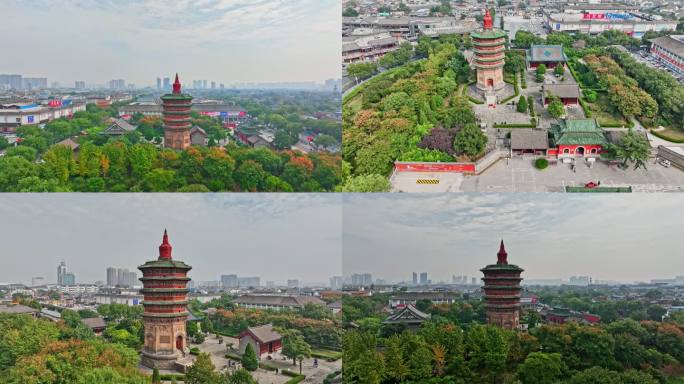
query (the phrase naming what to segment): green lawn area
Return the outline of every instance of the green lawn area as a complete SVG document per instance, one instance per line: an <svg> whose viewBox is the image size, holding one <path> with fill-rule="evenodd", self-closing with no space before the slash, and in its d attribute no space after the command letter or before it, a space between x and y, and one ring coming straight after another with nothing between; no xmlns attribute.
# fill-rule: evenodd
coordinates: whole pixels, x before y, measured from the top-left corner
<svg viewBox="0 0 684 384"><path fill-rule="evenodd" d="M360 110L362 106L363 94L362 92L358 92L350 99L346 102L344 106L346 110L351 110L354 115Z"/></svg>
<svg viewBox="0 0 684 384"><path fill-rule="evenodd" d="M624 117L612 105L606 93L599 93L597 101L593 103L586 102L592 113L592 118L597 118L601 126L612 126L623 125L627 126L628 123Z"/></svg>
<svg viewBox="0 0 684 384"><path fill-rule="evenodd" d="M337 360L341 358L342 356L342 352L322 349L316 349L312 348L312 357L320 358L328 360Z"/></svg>
<svg viewBox="0 0 684 384"><path fill-rule="evenodd" d="M682 131L671 128L665 128L667 129L656 131L652 131L653 134L665 140L680 143L684 142L684 132Z"/></svg>

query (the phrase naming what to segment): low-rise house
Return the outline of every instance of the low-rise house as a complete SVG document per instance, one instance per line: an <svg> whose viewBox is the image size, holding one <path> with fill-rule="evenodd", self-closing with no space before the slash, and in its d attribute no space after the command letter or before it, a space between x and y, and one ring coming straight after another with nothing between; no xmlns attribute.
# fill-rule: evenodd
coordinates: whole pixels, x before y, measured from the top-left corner
<svg viewBox="0 0 684 384"><path fill-rule="evenodd" d="M118 119L113 119L110 125L102 131L102 134L112 137L117 137L122 136L130 132L135 131L136 127L127 122L126 120L120 118Z"/></svg>
<svg viewBox="0 0 684 384"><path fill-rule="evenodd" d="M24 314L29 315L36 318L39 311L34 308L19 304L0 304L0 313L9 314Z"/></svg>
<svg viewBox="0 0 684 384"><path fill-rule="evenodd" d="M535 155L546 155L546 152L549 146L548 139L548 134L546 130L536 129L515 129L511 130L511 150L513 154L520 155L528 154Z"/></svg>
<svg viewBox="0 0 684 384"><path fill-rule="evenodd" d="M79 150L80 145L73 139L71 138L67 138L53 145L55 146L60 145L65 146L71 149L74 154L77 155Z"/></svg>
<svg viewBox="0 0 684 384"><path fill-rule="evenodd" d="M532 69L536 69L540 64L544 64L548 68L554 68L558 65L563 65L567 62L567 58L563 51L563 47L560 45L533 45L527 50L526 61L527 59L528 68Z"/></svg>
<svg viewBox="0 0 684 384"><path fill-rule="evenodd" d="M251 344L259 359L264 353L269 355L275 353L281 349L282 345L282 336L274 330L271 324L254 327L249 327L238 336L240 353L244 354L246 347Z"/></svg>
<svg viewBox="0 0 684 384"><path fill-rule="evenodd" d="M424 300L430 300L434 305L445 304L452 304L456 301L457 297L456 293L446 292L401 292L390 297L389 302L389 307L394 308L409 305L415 306L417 301Z"/></svg>
<svg viewBox="0 0 684 384"><path fill-rule="evenodd" d="M580 91L578 84L543 83L542 88L542 97L543 105L546 106L550 103L552 97L557 97L566 106L579 105Z"/></svg>
<svg viewBox="0 0 684 384"><path fill-rule="evenodd" d="M93 318L85 318L81 320L84 325L93 331L94 334L100 336L105 329L107 325L105 320L101 317L95 317Z"/></svg>
<svg viewBox="0 0 684 384"><path fill-rule="evenodd" d="M325 305L325 302L314 296L291 296L269 295L243 295L234 300L234 303L239 307L255 309L280 310L301 310L306 304L311 303L321 305Z"/></svg>
<svg viewBox="0 0 684 384"><path fill-rule="evenodd" d="M191 128L190 133L190 137L191 145L206 146L207 144L207 134L205 130L204 130L200 127L195 125Z"/></svg>
<svg viewBox="0 0 684 384"><path fill-rule="evenodd" d="M44 308L38 313L39 317L47 319L56 322L61 320L61 314L62 313Z"/></svg>
<svg viewBox="0 0 684 384"><path fill-rule="evenodd" d="M607 142L603 132L596 119L563 119L557 124L551 125L550 130L552 141L552 147L559 158L571 158L598 157L603 147Z"/></svg>
<svg viewBox="0 0 684 384"><path fill-rule="evenodd" d="M419 328L423 322L430 319L431 315L423 312L417 309L412 305L407 305L393 313L384 320L382 324L389 325L396 325L403 326L409 329L414 330Z"/></svg>

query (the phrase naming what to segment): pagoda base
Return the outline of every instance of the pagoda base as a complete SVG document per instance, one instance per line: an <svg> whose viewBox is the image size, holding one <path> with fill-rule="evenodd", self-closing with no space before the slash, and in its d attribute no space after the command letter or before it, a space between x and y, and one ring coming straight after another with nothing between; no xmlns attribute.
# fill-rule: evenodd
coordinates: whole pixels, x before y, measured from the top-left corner
<svg viewBox="0 0 684 384"><path fill-rule="evenodd" d="M487 323L490 325L494 325L506 329L517 329L519 326L519 310L512 311L489 311L486 313Z"/></svg>
<svg viewBox="0 0 684 384"><path fill-rule="evenodd" d="M471 97L484 103L490 105L492 100L496 100L495 104L499 104L499 101L504 100L515 94L514 86L505 82L502 87L498 89L494 89L490 87L484 90L475 85L470 85L467 90L467 94Z"/></svg>
<svg viewBox="0 0 684 384"><path fill-rule="evenodd" d="M175 371L179 369L178 368L176 362L180 359L184 357L183 354L177 352L172 354L157 354L149 352L143 350L141 356L141 363L145 366L152 369L156 368L160 370L171 370Z"/></svg>
<svg viewBox="0 0 684 384"><path fill-rule="evenodd" d="M506 84L505 82L501 82L500 84L496 84L492 86L487 86L478 82L476 85L477 89L478 89L483 92L496 92L504 89Z"/></svg>

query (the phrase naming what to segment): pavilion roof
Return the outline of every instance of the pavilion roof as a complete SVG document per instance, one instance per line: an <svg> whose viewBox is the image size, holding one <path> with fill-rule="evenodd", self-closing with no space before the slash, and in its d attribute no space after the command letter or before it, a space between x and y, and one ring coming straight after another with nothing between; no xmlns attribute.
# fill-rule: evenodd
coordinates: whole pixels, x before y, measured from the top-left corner
<svg viewBox="0 0 684 384"><path fill-rule="evenodd" d="M606 143L606 139L603 131L595 119L587 119L569 120L565 119L556 124L551 126L550 131L553 137L555 145L602 145Z"/></svg>

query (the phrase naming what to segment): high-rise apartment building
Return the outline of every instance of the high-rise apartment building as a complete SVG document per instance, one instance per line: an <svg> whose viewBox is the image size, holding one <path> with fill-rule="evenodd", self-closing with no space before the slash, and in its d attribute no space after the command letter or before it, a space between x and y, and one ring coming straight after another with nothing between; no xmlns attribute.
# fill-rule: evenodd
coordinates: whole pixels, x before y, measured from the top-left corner
<svg viewBox="0 0 684 384"><path fill-rule="evenodd" d="M115 287L118 283L117 273L117 269L113 267L108 267L106 271L106 277L107 275L106 281L106 285L110 287Z"/></svg>
<svg viewBox="0 0 684 384"><path fill-rule="evenodd" d="M221 284L222 288L237 288L238 286L238 279L237 275L233 274L229 275L221 275Z"/></svg>

